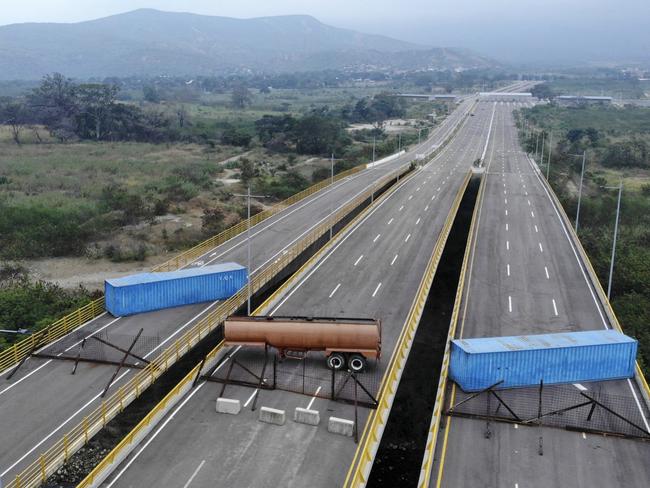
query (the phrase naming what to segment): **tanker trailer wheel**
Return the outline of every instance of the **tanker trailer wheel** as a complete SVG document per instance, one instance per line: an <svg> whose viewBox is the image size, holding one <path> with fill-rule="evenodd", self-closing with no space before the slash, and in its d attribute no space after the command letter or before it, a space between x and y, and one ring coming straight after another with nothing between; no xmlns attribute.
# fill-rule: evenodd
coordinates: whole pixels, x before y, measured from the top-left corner
<svg viewBox="0 0 650 488"><path fill-rule="evenodd" d="M351 354L348 360L348 363L350 370L356 373L360 372L364 370L366 366L366 360L364 356L360 354Z"/></svg>
<svg viewBox="0 0 650 488"><path fill-rule="evenodd" d="M335 352L331 354L327 357L327 366L331 369L337 371L343 369L345 365L345 358L343 354Z"/></svg>

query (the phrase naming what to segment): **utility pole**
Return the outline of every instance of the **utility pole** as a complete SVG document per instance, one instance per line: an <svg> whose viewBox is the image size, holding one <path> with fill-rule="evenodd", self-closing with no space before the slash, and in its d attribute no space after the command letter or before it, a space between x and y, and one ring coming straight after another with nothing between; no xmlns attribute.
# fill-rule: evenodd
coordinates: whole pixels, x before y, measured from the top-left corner
<svg viewBox="0 0 650 488"><path fill-rule="evenodd" d="M539 137L539 132L537 132L536 138L535 155L535 159L537 159L538 155Z"/></svg>
<svg viewBox="0 0 650 488"><path fill-rule="evenodd" d="M550 133L549 144L549 152L548 156L547 173L546 178L547 176L547 181L549 181L550 169L551 160L552 146L552 132Z"/></svg>
<svg viewBox="0 0 650 488"><path fill-rule="evenodd" d="M418 145L422 144L421 143L421 133L423 129L424 128L419 128L418 131Z"/></svg>
<svg viewBox="0 0 650 488"><path fill-rule="evenodd" d="M615 257L617 240L620 211L622 191L622 180L621 178L618 188L618 196L616 217L615 224L613 240L612 250L608 283L607 296L608 300L610 300Z"/></svg>
<svg viewBox="0 0 650 488"><path fill-rule="evenodd" d="M544 141L546 134L543 130L542 132L542 146L541 155L539 158L539 162L540 170L543 163L544 165ZM547 180L549 179L547 178L546 178Z"/></svg>
<svg viewBox="0 0 650 488"><path fill-rule="evenodd" d="M399 133L398 136L398 152L402 151L401 150L401 133Z"/></svg>
<svg viewBox="0 0 650 488"><path fill-rule="evenodd" d="M373 140L372 157L372 161L374 164L375 160L376 144L376 136L373 136Z"/></svg>
<svg viewBox="0 0 650 488"><path fill-rule="evenodd" d="M332 199L330 199L330 219L329 234L329 238L331 241L333 234L333 206ZM331 174L330 187L333 188L334 180L334 155L332 152L331 157Z"/></svg>
<svg viewBox="0 0 650 488"><path fill-rule="evenodd" d="M581 203L581 197L583 185L584 174L586 158L586 151L583 151L582 165L580 181L576 216L575 225L575 230L577 235L579 224L580 211Z"/></svg>
<svg viewBox="0 0 650 488"><path fill-rule="evenodd" d="M235 196L247 198L247 261L248 270L247 291L247 315L251 316L251 296L252 266L252 245L250 232L251 230L251 198L265 198L267 195L251 195L251 187L249 182L246 194L232 194Z"/></svg>

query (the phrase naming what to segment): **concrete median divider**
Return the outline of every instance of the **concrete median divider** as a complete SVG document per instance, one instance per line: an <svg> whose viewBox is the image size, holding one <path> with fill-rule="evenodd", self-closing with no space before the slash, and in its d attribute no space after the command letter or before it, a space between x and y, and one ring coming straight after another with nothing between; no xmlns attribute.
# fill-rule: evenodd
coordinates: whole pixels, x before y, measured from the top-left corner
<svg viewBox="0 0 650 488"><path fill-rule="evenodd" d="M320 415L319 411L315 410L307 409L299 407L296 407L294 413L294 422L299 423L316 426L320 424Z"/></svg>
<svg viewBox="0 0 650 488"><path fill-rule="evenodd" d="M281 426L285 424L286 420L286 412L287 411L268 407L261 407L259 413L258 420L262 422L267 423L273 424Z"/></svg>
<svg viewBox="0 0 650 488"><path fill-rule="evenodd" d="M354 433L354 421L335 417L331 416L328 421L328 432L349 437L352 437Z"/></svg>
<svg viewBox="0 0 650 488"><path fill-rule="evenodd" d="M241 409L241 404L240 400L221 397L216 399L216 409L217 413L221 413L225 414L236 415L240 413Z"/></svg>

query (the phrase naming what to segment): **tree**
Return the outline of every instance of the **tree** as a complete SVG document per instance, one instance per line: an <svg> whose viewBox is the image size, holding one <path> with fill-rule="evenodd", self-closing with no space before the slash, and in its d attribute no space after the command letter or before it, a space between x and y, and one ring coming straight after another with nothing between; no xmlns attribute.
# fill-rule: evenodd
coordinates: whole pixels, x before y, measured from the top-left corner
<svg viewBox="0 0 650 488"><path fill-rule="evenodd" d="M540 100L545 99L553 99L557 94L552 90L548 84L542 83L544 84L538 84L534 86L531 90L532 95Z"/></svg>
<svg viewBox="0 0 650 488"><path fill-rule="evenodd" d="M12 135L12 138L17 145L21 144L20 136L21 132L24 127L25 117L25 108L23 104L16 102L9 102L3 105L0 105L0 123L2 123L10 126Z"/></svg>
<svg viewBox="0 0 650 488"><path fill-rule="evenodd" d="M98 84L86 84L78 86L78 92L81 114L81 118L88 118L93 127L94 137L97 140L103 139L104 134L103 129L110 124L110 119L118 90L117 86Z"/></svg>
<svg viewBox="0 0 650 488"><path fill-rule="evenodd" d="M256 169L253 161L243 157L239 159L240 174L241 180L246 183L250 182L256 175Z"/></svg>
<svg viewBox="0 0 650 488"><path fill-rule="evenodd" d="M154 86L150 85L143 86L143 92L144 100L150 103L159 103L161 99L158 90Z"/></svg>
<svg viewBox="0 0 650 488"><path fill-rule="evenodd" d="M252 103L252 95L248 88L242 84L241 84L234 87L231 96L232 104L235 108L240 109L244 109Z"/></svg>
<svg viewBox="0 0 650 488"><path fill-rule="evenodd" d="M33 90L28 97L29 106L39 114L40 121L47 126L50 133L63 141L68 139L74 131L75 122L74 120L79 111L77 92L78 86L58 72L44 77L39 87Z"/></svg>
<svg viewBox="0 0 650 488"><path fill-rule="evenodd" d="M213 208L205 209L202 216L202 229L205 235L213 236L221 232L225 227L225 214L221 208L217 207Z"/></svg>

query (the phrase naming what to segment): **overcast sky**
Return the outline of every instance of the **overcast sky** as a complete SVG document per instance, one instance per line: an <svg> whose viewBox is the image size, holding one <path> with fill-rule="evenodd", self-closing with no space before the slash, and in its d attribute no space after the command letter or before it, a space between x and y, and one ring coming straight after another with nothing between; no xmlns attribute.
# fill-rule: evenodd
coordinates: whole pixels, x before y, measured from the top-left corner
<svg viewBox="0 0 650 488"><path fill-rule="evenodd" d="M374 33L379 33L427 45L467 47L503 60L561 60L582 59L597 60L650 57L650 0L371 0L72 0L0 0L0 25L23 22L74 22L92 19L144 7L242 18L286 14L309 14L328 24Z"/></svg>

